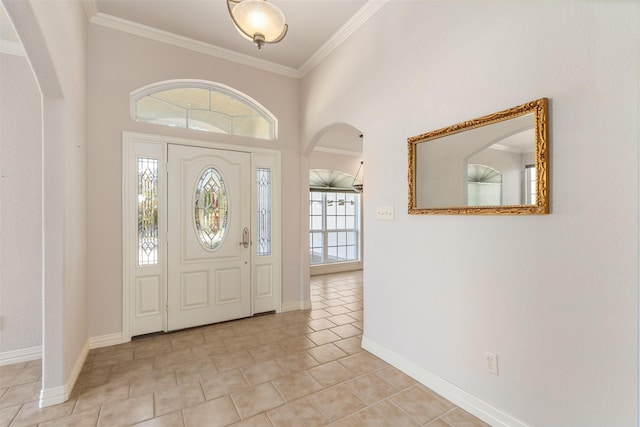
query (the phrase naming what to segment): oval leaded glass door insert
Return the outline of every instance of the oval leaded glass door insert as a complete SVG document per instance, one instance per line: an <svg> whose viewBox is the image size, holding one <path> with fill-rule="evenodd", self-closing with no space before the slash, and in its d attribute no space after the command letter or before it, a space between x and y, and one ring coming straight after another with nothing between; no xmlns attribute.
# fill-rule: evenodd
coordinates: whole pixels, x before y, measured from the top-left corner
<svg viewBox="0 0 640 427"><path fill-rule="evenodd" d="M214 168L208 168L202 174L197 184L195 198L195 221L197 233L201 243L205 248L213 250L219 247L225 238L227 228L228 212L228 205L227 190L223 179L220 173Z"/></svg>

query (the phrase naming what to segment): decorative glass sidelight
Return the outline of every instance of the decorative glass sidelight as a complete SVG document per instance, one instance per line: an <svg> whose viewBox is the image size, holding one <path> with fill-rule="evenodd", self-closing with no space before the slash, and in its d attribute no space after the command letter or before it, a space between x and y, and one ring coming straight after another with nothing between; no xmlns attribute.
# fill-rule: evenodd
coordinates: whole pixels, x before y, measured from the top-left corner
<svg viewBox="0 0 640 427"><path fill-rule="evenodd" d="M259 168L256 170L257 178L257 256L267 256L271 255L271 168Z"/></svg>
<svg viewBox="0 0 640 427"><path fill-rule="evenodd" d="M138 220L138 265L154 265L158 264L158 160L153 158L138 158L138 210L137 214Z"/></svg>
<svg viewBox="0 0 640 427"><path fill-rule="evenodd" d="M226 235L228 219L228 198L226 186L220 173L214 168L208 168L202 174L196 188L195 203L195 223L198 236L203 246L208 249L213 250L219 247L222 243Z"/></svg>

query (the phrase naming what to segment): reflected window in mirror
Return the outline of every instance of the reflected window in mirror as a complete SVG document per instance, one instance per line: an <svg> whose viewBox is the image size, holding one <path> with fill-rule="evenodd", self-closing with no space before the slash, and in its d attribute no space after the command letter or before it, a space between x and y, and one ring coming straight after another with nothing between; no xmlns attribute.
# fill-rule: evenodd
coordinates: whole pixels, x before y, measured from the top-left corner
<svg viewBox="0 0 640 427"><path fill-rule="evenodd" d="M493 206L502 204L502 174L497 170L486 165L474 164L469 164L467 168L467 206Z"/></svg>
<svg viewBox="0 0 640 427"><path fill-rule="evenodd" d="M536 197L536 191L537 187L536 182L536 170L535 165L531 164L525 167L524 179L525 187L525 200L522 202L525 204L531 204L535 203Z"/></svg>

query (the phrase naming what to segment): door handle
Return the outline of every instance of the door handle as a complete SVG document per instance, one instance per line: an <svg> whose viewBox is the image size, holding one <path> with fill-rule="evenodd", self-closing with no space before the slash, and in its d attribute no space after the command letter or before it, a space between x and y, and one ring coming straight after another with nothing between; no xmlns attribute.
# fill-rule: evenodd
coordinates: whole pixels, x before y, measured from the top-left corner
<svg viewBox="0 0 640 427"><path fill-rule="evenodd" d="M249 236L249 229L246 227L244 227L242 234L242 242L239 243L239 245L245 247L243 248L248 248L250 243Z"/></svg>

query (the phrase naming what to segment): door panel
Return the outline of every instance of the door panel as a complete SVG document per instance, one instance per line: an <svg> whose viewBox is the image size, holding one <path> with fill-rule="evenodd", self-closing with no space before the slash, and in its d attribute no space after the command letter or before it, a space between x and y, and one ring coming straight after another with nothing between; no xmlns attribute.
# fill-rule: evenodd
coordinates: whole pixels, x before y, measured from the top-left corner
<svg viewBox="0 0 640 427"><path fill-rule="evenodd" d="M251 316L250 260L251 248L243 246L243 229L250 227L250 154L230 151L175 145L168 145L168 291L168 329L173 330Z"/></svg>
<svg viewBox="0 0 640 427"><path fill-rule="evenodd" d="M135 283L136 295L135 299L136 303L135 312L136 316L147 316L160 315L162 312L162 306L161 297L163 294L160 281L158 276L150 276L148 277L141 277L137 279Z"/></svg>
<svg viewBox="0 0 640 427"><path fill-rule="evenodd" d="M243 290L239 285L241 282L241 278L242 272L240 268L229 268L227 269L220 269L216 271L216 283L221 284L217 287L216 302L218 304L226 304L240 302L242 299Z"/></svg>
<svg viewBox="0 0 640 427"><path fill-rule="evenodd" d="M272 271L273 269L271 265L262 265L256 267L256 293L255 298L273 297L273 283L272 279L273 273Z"/></svg>
<svg viewBox="0 0 640 427"><path fill-rule="evenodd" d="M180 310L188 310L198 308L206 308L209 304L209 297L208 293L209 287L209 271L192 271L190 272L182 272L180 276L181 280L180 299Z"/></svg>

